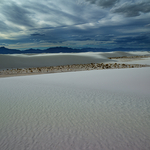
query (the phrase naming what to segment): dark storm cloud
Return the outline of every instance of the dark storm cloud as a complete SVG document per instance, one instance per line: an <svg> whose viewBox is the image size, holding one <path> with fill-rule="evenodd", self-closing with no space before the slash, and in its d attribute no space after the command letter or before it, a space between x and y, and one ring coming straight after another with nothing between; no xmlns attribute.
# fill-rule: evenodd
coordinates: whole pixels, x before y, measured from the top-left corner
<svg viewBox="0 0 150 150"><path fill-rule="evenodd" d="M53 1L45 0L41 1L31 0L22 1L16 0L6 0L2 3L0 3L0 43L7 44L14 46L20 44L25 49L26 46L34 45L36 47L43 47L40 44L45 46L47 43L47 47L53 45L57 46L57 44L64 46L71 43L78 46L78 43L85 45L89 43L94 47L96 43L100 43L105 44L106 42L106 47L110 47L111 43L115 47L122 45L125 46L130 46L131 45L136 47L139 44L148 45L150 37L148 33L150 33L150 25L149 21L150 13L150 2L145 0L133 0L129 1L123 0L80 0L81 4L76 1L64 0L66 1L58 0ZM118 15L119 14L123 14L123 15ZM122 16L124 15L128 17ZM135 17L139 15L139 17Z"/></svg>
<svg viewBox="0 0 150 150"><path fill-rule="evenodd" d="M94 35L91 34L89 35L82 35L71 37L70 38L70 39L80 41L111 41L113 37L114 36L106 35L98 35L92 34Z"/></svg>
<svg viewBox="0 0 150 150"><path fill-rule="evenodd" d="M132 17L139 16L141 12L142 13L146 13L150 12L150 2L146 1L148 2L144 1L146 2L134 3L126 3L117 8L113 8L115 9L111 11L114 13L118 13L123 14L128 17Z"/></svg>
<svg viewBox="0 0 150 150"><path fill-rule="evenodd" d="M8 46L9 46L9 44L1 43L0 42L0 46L2 47L5 46L3 47Z"/></svg>
<svg viewBox="0 0 150 150"><path fill-rule="evenodd" d="M48 42L55 41L63 42L66 41L85 41L89 40L98 41L105 41L109 40L114 36L112 35L108 35L113 31L114 33L114 27L109 29L107 33L102 30L107 30L102 27L98 29L96 28L91 30L91 28L90 27L86 27L84 30L81 28L76 27L78 26L70 26L66 28L61 27L56 29L57 30L45 30L47 31L41 30L42 31L39 33L43 34L44 32L45 36L42 37L43 40ZM38 32L38 34L34 34L37 35L37 36L32 37L35 39L35 37L37 38L36 39L41 39Z"/></svg>
<svg viewBox="0 0 150 150"><path fill-rule="evenodd" d="M149 46L150 46L150 34L146 34L148 35L144 35L132 36L120 38L115 39L115 42L118 42L116 43L126 45L131 43L132 44L138 44L136 45L143 44Z"/></svg>
<svg viewBox="0 0 150 150"><path fill-rule="evenodd" d="M91 3L92 4L96 4L103 7L104 8L111 7L115 5L116 3L120 1L121 0L85 0Z"/></svg>
<svg viewBox="0 0 150 150"><path fill-rule="evenodd" d="M26 10L26 9L21 6L20 6L15 3L9 3L11 4L4 5L2 8L2 12L4 16L5 16L7 20L14 23L15 24L26 26L32 27L34 24L34 23L32 19L30 16L30 12Z"/></svg>
<svg viewBox="0 0 150 150"><path fill-rule="evenodd" d="M2 32L8 29L7 25L3 22L1 20L0 23L0 31Z"/></svg>
<svg viewBox="0 0 150 150"><path fill-rule="evenodd" d="M145 25L145 27L150 27L150 24L146 24L148 25Z"/></svg>
<svg viewBox="0 0 150 150"><path fill-rule="evenodd" d="M33 33L35 34L31 34L31 36L45 36L45 34Z"/></svg>
<svg viewBox="0 0 150 150"><path fill-rule="evenodd" d="M85 9L80 7L74 6L72 6L71 13L66 9L65 8L61 9L60 9L58 4L53 4L43 3L45 4L39 3L31 2L24 5L23 5L25 9L34 14L39 14L37 15L42 17L39 19L43 21L43 26L42 28L48 29L53 28L57 29L58 25L60 27L65 26L63 27L68 26L68 23L72 25L78 24L82 24L87 22L90 20L86 20L90 17L90 13L88 16L88 18L83 16L85 14L84 10ZM92 14L91 19L95 20L93 19L95 19ZM54 28L53 23L57 24L56 25ZM49 26L47 25L48 23L49 25ZM38 27L38 25L35 26ZM38 19L37 22L39 21ZM51 24L53 25L50 25Z"/></svg>
<svg viewBox="0 0 150 150"><path fill-rule="evenodd" d="M30 3L27 3L23 5L24 7L25 8L29 10L31 10L35 12L39 12L40 13L45 14L49 12L54 12L58 9L54 9L57 7L55 6L52 8L47 5L46 4L48 3L44 4L40 3L36 3L33 1L34 2L30 1Z"/></svg>
<svg viewBox="0 0 150 150"><path fill-rule="evenodd" d="M61 25L61 22L63 25L64 21L62 20L69 18L67 19L74 20L75 22L80 21L82 21L78 18L80 17L77 17L71 14L67 13L66 12L62 10L57 8L58 7L54 5L54 8L52 8L48 6L41 4L33 4L33 6L31 2L31 5L25 5L26 8L30 10L34 11L34 13L39 13L45 15L49 15L49 18L47 18L47 21L54 21ZM59 17L59 19L55 19L57 18Z"/></svg>
<svg viewBox="0 0 150 150"><path fill-rule="evenodd" d="M5 23L6 22L0 21L0 33L5 33L3 34L8 33L12 31L17 32L21 31L19 29L13 26L10 26Z"/></svg>

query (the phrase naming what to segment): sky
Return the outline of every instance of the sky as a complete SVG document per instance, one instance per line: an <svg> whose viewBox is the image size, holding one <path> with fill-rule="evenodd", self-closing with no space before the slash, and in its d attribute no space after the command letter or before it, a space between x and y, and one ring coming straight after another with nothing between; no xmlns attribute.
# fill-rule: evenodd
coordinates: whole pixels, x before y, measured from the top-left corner
<svg viewBox="0 0 150 150"><path fill-rule="evenodd" d="M76 48L84 48L88 47L95 48L114 48L118 47L131 48L150 48L150 0L43 0L39 1L35 0L27 0L23 1L17 0L0 0L0 47L4 46L8 48L18 49L22 50L32 48L36 48L45 49L50 47L54 47L58 46Z"/></svg>

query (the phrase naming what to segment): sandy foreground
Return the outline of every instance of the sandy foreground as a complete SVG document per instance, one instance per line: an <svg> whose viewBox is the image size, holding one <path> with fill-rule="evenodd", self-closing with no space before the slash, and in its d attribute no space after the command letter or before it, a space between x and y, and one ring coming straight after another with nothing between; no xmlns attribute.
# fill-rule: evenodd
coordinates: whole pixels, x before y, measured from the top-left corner
<svg viewBox="0 0 150 150"><path fill-rule="evenodd" d="M149 150L150 148L150 95L149 88L150 90L150 67L134 68L122 68L90 70L90 71L63 72L48 74L43 74L24 76L19 76L4 78L0 78L0 148L3 150L65 150ZM129 59L133 59L125 62L118 58L109 59L108 57L122 57L120 53L116 52L117 53L108 53L106 58L106 53L102 53L104 62L102 62L102 55L98 56L94 54L91 56L84 55L84 62L79 63L86 64L85 60L92 59L97 62L89 62L92 66L98 64L114 64L119 62L120 66L123 64L133 64L150 65L150 61L149 57L135 59L127 57ZM140 55L147 55L147 52L136 52ZM127 55L135 55L132 53L124 53ZM97 56L100 59L98 63ZM69 66L64 64L62 65Z"/></svg>

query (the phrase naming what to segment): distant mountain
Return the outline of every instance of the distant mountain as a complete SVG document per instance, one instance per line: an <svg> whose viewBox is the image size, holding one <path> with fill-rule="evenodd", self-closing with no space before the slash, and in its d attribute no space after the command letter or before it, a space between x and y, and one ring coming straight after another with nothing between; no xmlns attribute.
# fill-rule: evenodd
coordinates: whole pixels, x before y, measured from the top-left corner
<svg viewBox="0 0 150 150"><path fill-rule="evenodd" d="M121 47L112 49L100 48L88 48L76 49L65 47L54 47L43 50L37 49L31 49L33 48L25 50L20 51L22 50L13 49L9 49L4 47L0 47L0 54L20 54L35 53L73 53L88 52L104 52L119 51L150 51L150 49L148 48L142 48L144 49L138 48L123 48Z"/></svg>
<svg viewBox="0 0 150 150"><path fill-rule="evenodd" d="M0 47L0 54L18 54L22 52L19 50L13 49L9 49L4 47Z"/></svg>
<svg viewBox="0 0 150 150"><path fill-rule="evenodd" d="M28 49L26 50L20 52L22 53L42 53L42 50L38 49L34 49L30 48L32 49Z"/></svg>
<svg viewBox="0 0 150 150"><path fill-rule="evenodd" d="M52 47L54 48L49 48L43 51L46 53L60 53L60 52L64 53L77 52L82 52L78 49L74 49L66 47Z"/></svg>

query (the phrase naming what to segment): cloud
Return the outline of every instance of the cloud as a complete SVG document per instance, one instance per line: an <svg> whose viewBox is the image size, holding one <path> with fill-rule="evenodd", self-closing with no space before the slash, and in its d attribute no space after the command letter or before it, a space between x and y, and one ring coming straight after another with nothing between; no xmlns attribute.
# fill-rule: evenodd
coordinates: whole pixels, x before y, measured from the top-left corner
<svg viewBox="0 0 150 150"><path fill-rule="evenodd" d="M36 33L32 33L34 34L31 34L31 36L45 36L45 34Z"/></svg>
<svg viewBox="0 0 150 150"><path fill-rule="evenodd" d="M130 3L128 2L124 3L120 6L118 7L113 9L112 11L113 13L117 13L122 14L128 17L133 17L138 16L142 13L146 13L150 12L150 2L146 1L144 2L134 3Z"/></svg>
<svg viewBox="0 0 150 150"><path fill-rule="evenodd" d="M150 27L150 24L146 24L148 25L145 25L145 27Z"/></svg>
<svg viewBox="0 0 150 150"><path fill-rule="evenodd" d="M9 44L1 43L0 46L9 46Z"/></svg>
<svg viewBox="0 0 150 150"><path fill-rule="evenodd" d="M1 20L0 23L0 31L2 32L8 29L7 25L3 22Z"/></svg>
<svg viewBox="0 0 150 150"><path fill-rule="evenodd" d="M121 45L131 45L129 46L136 45L141 45L142 44L146 46L146 45L149 46L150 46L150 34L146 34L144 35L138 35L125 37L119 38L121 37L116 38L115 41L117 43Z"/></svg>
<svg viewBox="0 0 150 150"><path fill-rule="evenodd" d="M115 5L116 3L120 1L121 0L85 0L87 1L91 3L91 4L95 4L104 8L111 7Z"/></svg>
<svg viewBox="0 0 150 150"><path fill-rule="evenodd" d="M30 12L24 8L20 5L17 4L13 2L12 3L4 5L5 6L1 7L2 10L1 11L3 15L4 15L6 19L14 24L18 24L19 25L31 27L34 26L34 22L30 16Z"/></svg>
<svg viewBox="0 0 150 150"><path fill-rule="evenodd" d="M135 46L138 45L138 40L140 44L144 43L148 46L149 36L141 35L142 34L150 32L149 24L149 20L150 16L149 9L150 2L145 0L133 0L126 2L126 0L74 0L76 1L64 0L66 1L58 0L53 1L45 0L40 1L34 0L28 0L24 1L16 0L3 0L3 3L0 3L0 43L9 44L14 46L18 43L22 44L25 46L29 45L28 47L32 45L40 47L49 47L53 45L66 46L69 44L69 46L78 46L87 45L89 42L92 47L97 46L101 47L106 45L106 47L115 46L121 44L128 45L136 43ZM124 17L123 15L127 16L129 17ZM137 17L135 16L140 15Z"/></svg>
<svg viewBox="0 0 150 150"><path fill-rule="evenodd" d="M91 3L92 4L96 4L97 6L101 6L103 8L111 8L111 13L116 13L125 15L127 17L133 17L138 16L142 13L146 13L150 12L150 1L148 0L144 0L142 1L138 0L135 2L134 0L130 1L122 0L84 0Z"/></svg>

